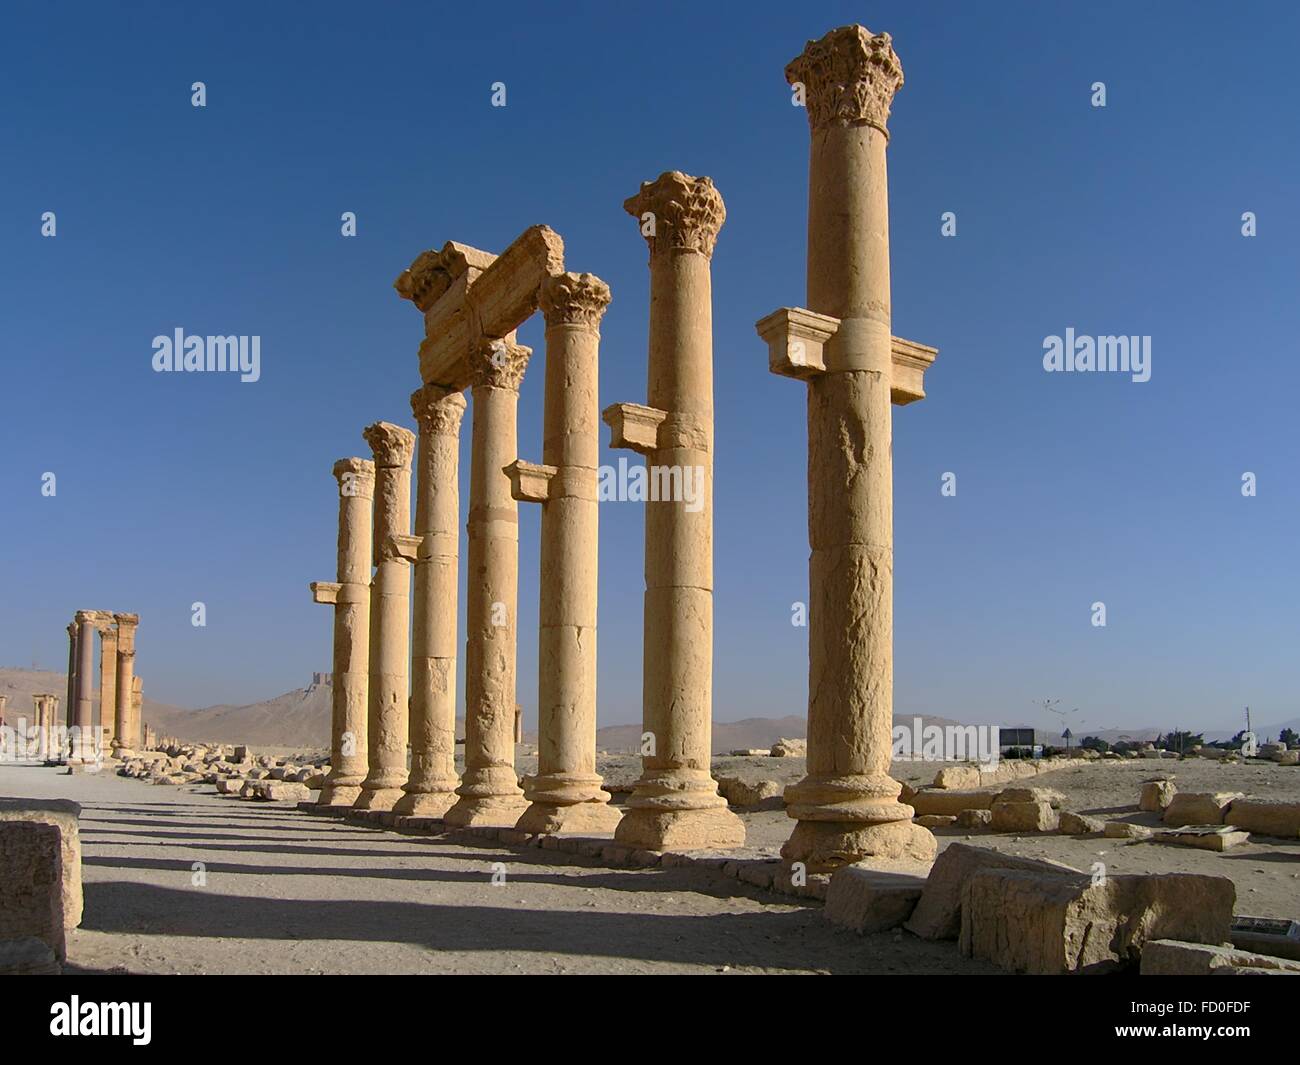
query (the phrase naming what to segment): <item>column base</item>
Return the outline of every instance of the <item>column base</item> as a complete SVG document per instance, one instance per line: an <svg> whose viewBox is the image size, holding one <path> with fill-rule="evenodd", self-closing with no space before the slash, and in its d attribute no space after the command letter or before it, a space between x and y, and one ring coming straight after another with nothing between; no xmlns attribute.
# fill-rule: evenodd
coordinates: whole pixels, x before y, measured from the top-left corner
<svg viewBox="0 0 1300 1065"><path fill-rule="evenodd" d="M937 841L929 830L908 820L873 823L835 821L804 820L799 822L781 850L781 856L787 865L797 861L803 863L808 873L824 873L866 859L933 861L937 852Z"/></svg>
<svg viewBox="0 0 1300 1065"><path fill-rule="evenodd" d="M458 797L452 788L446 790L413 792L407 791L393 807L393 812L398 815L434 818L443 818L451 808L457 804Z"/></svg>
<svg viewBox="0 0 1300 1065"><path fill-rule="evenodd" d="M746 836L744 822L724 804L712 808L667 810L644 807L628 809L615 831L616 842L642 849L660 851L671 850L726 849L744 846Z"/></svg>
<svg viewBox="0 0 1300 1065"><path fill-rule="evenodd" d="M354 808L359 810L382 811L391 811L394 805L403 797L404 793L399 787L368 789L363 786L358 797L353 804Z"/></svg>
<svg viewBox="0 0 1300 1065"><path fill-rule="evenodd" d="M481 826L513 828L528 806L520 793L516 794L461 797L444 815L445 824L460 827L476 827Z"/></svg>
<svg viewBox="0 0 1300 1065"><path fill-rule="evenodd" d="M529 805L514 827L519 831L534 834L559 834L606 835L615 831L623 815L620 811L602 799L561 805L536 801Z"/></svg>
<svg viewBox="0 0 1300 1065"><path fill-rule="evenodd" d="M359 784L331 783L328 778L320 793L317 805L340 807L353 807L360 796L362 790Z"/></svg>

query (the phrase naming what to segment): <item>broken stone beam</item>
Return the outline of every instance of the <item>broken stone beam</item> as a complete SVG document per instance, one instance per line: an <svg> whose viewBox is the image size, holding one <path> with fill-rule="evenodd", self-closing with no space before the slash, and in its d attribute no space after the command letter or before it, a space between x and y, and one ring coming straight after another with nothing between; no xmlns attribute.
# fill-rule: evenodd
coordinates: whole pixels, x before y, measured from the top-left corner
<svg viewBox="0 0 1300 1065"><path fill-rule="evenodd" d="M539 285L548 277L564 273L564 247L560 236L547 226L531 226L481 272L471 263L426 311L426 338L419 348L421 380L458 392L472 386L472 361L486 343L507 337L537 310Z"/></svg>

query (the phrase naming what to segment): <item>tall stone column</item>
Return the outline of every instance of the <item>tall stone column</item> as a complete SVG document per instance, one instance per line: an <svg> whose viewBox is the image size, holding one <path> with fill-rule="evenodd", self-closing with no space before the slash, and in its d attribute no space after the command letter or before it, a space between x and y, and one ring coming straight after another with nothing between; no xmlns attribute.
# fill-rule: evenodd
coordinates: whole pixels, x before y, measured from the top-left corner
<svg viewBox="0 0 1300 1065"><path fill-rule="evenodd" d="M415 563L413 624L411 658L410 777L402 789L406 794L393 806L396 814L441 818L457 802L456 789L459 783L455 764L456 661L459 531L459 440L466 402L462 394L426 384L411 395L412 410L420 428L418 437L415 535L419 542Z"/></svg>
<svg viewBox="0 0 1300 1065"><path fill-rule="evenodd" d="M355 457L338 460L332 469L339 486L339 505L336 582L317 582L311 586L316 601L334 605L331 751L330 772L318 798L321 805L351 806L357 801L368 770L368 699L372 540L374 516L375 469L373 461Z"/></svg>
<svg viewBox="0 0 1300 1065"><path fill-rule="evenodd" d="M514 767L514 727L516 695L518 513L506 467L517 459L517 408L519 389L532 350L509 340L495 342L473 358L471 487L468 519L465 772L457 794L460 800L444 815L448 824L514 826L526 807Z"/></svg>
<svg viewBox="0 0 1300 1065"><path fill-rule="evenodd" d="M35 760L44 760L50 756L50 747L49 743L51 711L50 696L45 694L33 694L36 732L36 748L34 754ZM24 761L31 755L29 730L23 729L15 731L15 756Z"/></svg>
<svg viewBox="0 0 1300 1065"><path fill-rule="evenodd" d="M67 676L67 686L64 724L70 729L75 722L76 688L76 673L78 662L77 634L78 630L75 622L69 624L66 629L69 637L69 656Z"/></svg>
<svg viewBox="0 0 1300 1065"><path fill-rule="evenodd" d="M368 773L354 804L357 809L389 811L402 795L401 788L408 776L407 761L409 694L409 628L410 588L413 539L410 534L411 466L415 434L400 426L380 421L366 428L363 434L373 453L375 470L374 553L376 568L370 599L370 653L368 699Z"/></svg>
<svg viewBox="0 0 1300 1065"><path fill-rule="evenodd" d="M77 669L75 728L71 743L69 762L73 764L95 762L96 750L93 719L93 690L95 613L91 611L78 611L76 615L78 660Z"/></svg>
<svg viewBox="0 0 1300 1065"><path fill-rule="evenodd" d="M117 628L115 674L114 756L120 759L130 757L141 749L142 739L139 714L134 702L134 695L138 679L134 676L135 642L140 615L131 613L117 613L113 615Z"/></svg>
<svg viewBox="0 0 1300 1065"><path fill-rule="evenodd" d="M101 616L98 628L100 639L100 676L99 731L97 732L105 751L111 751L115 745L116 665L117 634L113 626L113 614L106 613Z"/></svg>
<svg viewBox="0 0 1300 1065"><path fill-rule="evenodd" d="M599 412L598 393L599 325L611 298L607 284L591 274L568 273L548 278L540 288L540 305L546 320L545 400L542 466L517 461L510 468L515 499L542 503L539 600L538 773L525 779L524 794L531 804L515 826L522 832L613 832L621 817L596 771L596 649L597 625Z"/></svg>
<svg viewBox="0 0 1300 1065"><path fill-rule="evenodd" d="M892 714L892 353L886 152L889 106L904 77L889 36L848 25L811 42L785 69L788 82L803 86L811 132L807 283L808 317L822 347L819 367L807 375L809 471L809 694L807 776L785 790L788 815L799 822L781 852L788 863L803 862L809 871L823 871L867 857L932 859L937 848L931 832L912 823L913 809L898 801L901 786L890 777Z"/></svg>
<svg viewBox="0 0 1300 1065"><path fill-rule="evenodd" d="M145 749L154 749L157 745L148 738L153 731L143 723L143 680L138 674L132 677L132 692L130 700L131 712L131 729Z"/></svg>
<svg viewBox="0 0 1300 1065"><path fill-rule="evenodd" d="M726 213L722 198L710 180L668 171L624 203L625 209L637 219L650 248L650 298L648 407L628 404L608 408L603 416L613 429L613 445L644 453L652 482L670 488L670 499L646 502L643 691L643 727L653 752L642 756L643 769L615 835L618 841L652 850L731 847L744 844L744 825L719 795L710 771L711 747L713 618L712 513L713 443L713 370L710 259Z"/></svg>

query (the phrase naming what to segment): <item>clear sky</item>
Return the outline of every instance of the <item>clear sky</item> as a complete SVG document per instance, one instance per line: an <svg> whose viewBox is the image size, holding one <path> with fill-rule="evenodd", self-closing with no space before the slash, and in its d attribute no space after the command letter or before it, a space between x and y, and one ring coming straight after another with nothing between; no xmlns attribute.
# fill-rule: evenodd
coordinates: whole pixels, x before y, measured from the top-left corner
<svg viewBox="0 0 1300 1065"><path fill-rule="evenodd" d="M717 415L715 716L720 720L804 712L808 630L791 626L791 604L807 598L804 386L770 374L753 323L777 307L803 305L808 129L782 74L807 39L854 20L892 34L907 79L892 108L890 160L894 333L940 347L923 402L895 410L896 709L972 721L1048 723L1032 703L1057 696L1090 727L1233 727L1246 703L1262 723L1297 715L1297 286L1297 9L1290 3L874 4L76 4L6 3L0 42L0 501L0 661L64 668L67 622L78 607L140 612L138 670L152 699L192 706L270 698L330 668L331 610L311 603L306 583L334 577L337 503L331 463L366 452L360 430L380 418L409 424L422 321L390 284L420 251L452 239L499 252L526 226L546 222L565 237L568 268L600 274L615 293L603 330L600 403L644 402L648 282L645 245L621 201L667 168L713 177L729 211L713 260ZM643 517L639 503L601 505L600 723L639 720ZM261 336L261 380L151 371L153 336L186 332ZM1151 336L1152 378L1043 371L1043 339L1066 332ZM519 695L531 722L536 708L537 507L522 508ZM520 457L541 460L541 334L534 322L520 336L538 349L520 404ZM358 236L340 235L342 212L356 212ZM191 106L193 82L206 83L207 107ZM491 107L492 83L505 82L507 106ZM41 236L42 213L55 212L57 236ZM207 626L191 626L193 602L206 604ZM1245 211L1256 213L1258 236L1241 235ZM57 495L42 496L43 473L57 474ZM1094 82L1105 82L1106 107L1092 107ZM941 215L951 211L958 235L941 236ZM957 495L940 494L944 473L956 474Z"/></svg>

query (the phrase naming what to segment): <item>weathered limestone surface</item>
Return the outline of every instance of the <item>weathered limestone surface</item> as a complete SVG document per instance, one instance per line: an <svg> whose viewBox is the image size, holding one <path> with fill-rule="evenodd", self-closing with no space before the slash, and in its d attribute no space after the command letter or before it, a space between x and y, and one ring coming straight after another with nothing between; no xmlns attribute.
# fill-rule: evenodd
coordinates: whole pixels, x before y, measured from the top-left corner
<svg viewBox="0 0 1300 1065"><path fill-rule="evenodd" d="M807 382L810 546L808 776L786 790L787 813L798 822L781 855L816 872L868 857L932 859L937 845L929 831L913 823L913 808L899 801L900 785L890 777L893 674L892 398L898 384L902 401L921 397L920 376L935 353L917 344L896 374L891 330L886 147L889 106L904 77L889 36L848 25L812 42L785 68L788 82L803 86L811 131L807 290L808 308L783 309L758 324L769 345L773 370Z"/></svg>
<svg viewBox="0 0 1300 1065"><path fill-rule="evenodd" d="M568 273L545 280L538 296L546 323L544 436L541 466L517 461L509 468L514 499L542 505L538 653L538 772L524 780L524 796L531 804L516 824L517 830L535 833L575 832L600 834L614 830L622 815L611 805L596 768L596 690L599 430L598 373L599 325L611 299L609 287L595 275Z"/></svg>
<svg viewBox="0 0 1300 1065"><path fill-rule="evenodd" d="M711 180L671 171L644 185L623 207L637 219L650 248L650 308L647 407L625 404L606 409L603 416L613 430L612 447L628 447L645 455L648 468L678 470L683 487L689 470L698 496L692 505L680 497L645 503L645 573L643 679L643 730L652 737L653 752L642 756L642 771L616 831L617 842L647 850L721 848L743 845L745 825L727 806L710 774L712 703L713 605L713 340L710 260L725 214L724 202Z"/></svg>
<svg viewBox="0 0 1300 1065"><path fill-rule="evenodd" d="M514 767L515 742L518 545L518 512L506 467L517 459L517 409L519 390L532 350L511 340L485 344L474 360L470 502L468 519L465 768L456 803L444 816L449 825L513 827L527 807Z"/></svg>
<svg viewBox="0 0 1300 1065"><path fill-rule="evenodd" d="M132 613L118 613L113 615L117 628L115 700L114 717L114 757L125 758L141 748L143 741L140 712L134 698L137 687L134 671L135 643L140 615Z"/></svg>
<svg viewBox="0 0 1300 1065"><path fill-rule="evenodd" d="M100 683L99 716L100 731L96 734L106 751L110 751L117 746L115 720L117 671L116 666L118 635L114 625L114 614L107 612L99 612L97 628L100 638Z"/></svg>
<svg viewBox="0 0 1300 1065"><path fill-rule="evenodd" d="M0 798L0 822L22 821L52 825L59 831L62 876L61 899L61 911L66 928L80 926L83 910L83 895L81 871L81 850L79 830L80 805L70 800L52 799L48 800L30 799Z"/></svg>
<svg viewBox="0 0 1300 1065"><path fill-rule="evenodd" d="M1224 821L1235 827L1253 834L1288 839L1300 838L1300 802L1294 801L1235 798L1230 805Z"/></svg>
<svg viewBox="0 0 1300 1065"><path fill-rule="evenodd" d="M411 714L410 723L411 769L403 798L394 805L394 813L410 816L441 817L456 803L459 780L455 767L456 658L459 543L459 440L466 400L460 393L427 384L411 395L412 409L419 427L415 532L419 542L415 567L415 596L412 641Z"/></svg>
<svg viewBox="0 0 1300 1065"><path fill-rule="evenodd" d="M93 719L93 658L96 611L78 611L76 615L78 656L75 719L70 740L69 764L93 763L96 758L96 749Z"/></svg>
<svg viewBox="0 0 1300 1065"><path fill-rule="evenodd" d="M54 825L23 820L0 819L0 940L34 937L45 943L60 962L65 958L65 927L63 909L63 883L60 830Z"/></svg>
<svg viewBox="0 0 1300 1065"><path fill-rule="evenodd" d="M1239 792L1195 793L1190 792L1179 792L1173 796L1162 817L1164 823L1172 826L1224 824L1225 813L1232 804L1244 796Z"/></svg>
<svg viewBox="0 0 1300 1065"><path fill-rule="evenodd" d="M912 794L909 801L916 814L955 815L964 810L973 809L990 809L998 795L998 792L932 788L921 788Z"/></svg>
<svg viewBox="0 0 1300 1065"><path fill-rule="evenodd" d="M358 800L368 769L371 566L374 550L373 541L375 468L372 460L355 457L338 460L332 470L339 487L339 508L336 583L312 585L318 601L332 602L334 609L331 741L330 772L319 797L321 805L350 806Z"/></svg>
<svg viewBox="0 0 1300 1065"><path fill-rule="evenodd" d="M1176 786L1172 780L1163 779L1143 782L1138 803L1140 811L1161 813L1167 808L1177 792Z"/></svg>
<svg viewBox="0 0 1300 1065"><path fill-rule="evenodd" d="M411 431L389 422L376 422L364 430L363 436L372 449L375 472L374 541L372 546L376 571L371 588L367 733L368 771L354 806L359 809L388 811L402 796L401 788L408 776L407 761L409 689L409 654L410 567L414 546L410 534L411 466L415 437Z"/></svg>
<svg viewBox="0 0 1300 1065"><path fill-rule="evenodd" d="M1013 869L1061 876L1078 875L1080 871L1069 866L1004 854L986 848L953 843L938 856L929 874L920 900L906 926L909 931L924 939L934 940L957 939L961 925L961 886L976 872L983 869Z"/></svg>
<svg viewBox="0 0 1300 1065"><path fill-rule="evenodd" d="M960 950L966 956L987 959L1010 971L1030 973L1104 972L1136 963L1147 939L1172 939L1219 943L1228 941L1236 889L1229 878L1190 874L1112 875L1098 881L1086 875L1066 876L1005 868L976 870L963 884Z"/></svg>
<svg viewBox="0 0 1300 1065"><path fill-rule="evenodd" d="M1249 832L1235 830L1230 826L1211 825L1213 826L1187 826L1154 831L1151 838L1156 842L1187 846L1221 852L1246 843L1249 839Z"/></svg>
<svg viewBox="0 0 1300 1065"><path fill-rule="evenodd" d="M1059 826L1058 815L1048 801L1006 801L1000 797L992 804L990 826L994 832L1055 832Z"/></svg>
<svg viewBox="0 0 1300 1065"><path fill-rule="evenodd" d="M906 873L877 870L854 865L841 867L832 874L825 901L824 915L832 922L862 934L870 934L898 927L908 920L921 896L926 883L926 877Z"/></svg>
<svg viewBox="0 0 1300 1065"><path fill-rule="evenodd" d="M1141 975L1214 975L1233 974L1245 970L1253 974L1274 973L1300 974L1300 962L1217 945L1192 942L1182 942L1170 939L1148 940L1142 947L1140 969Z"/></svg>
<svg viewBox="0 0 1300 1065"><path fill-rule="evenodd" d="M1082 836L1099 834L1104 831L1105 823L1101 819L1067 810L1062 810L1059 814L1059 831L1065 834Z"/></svg>

